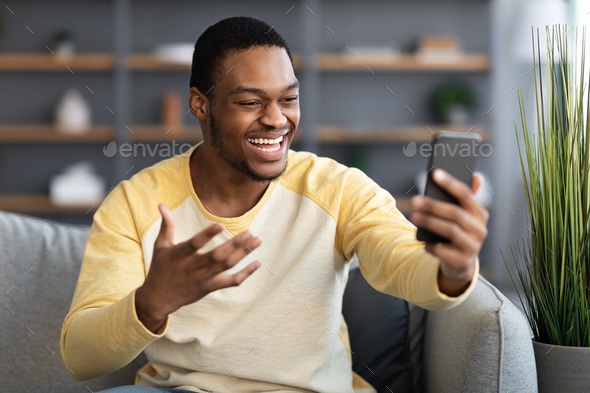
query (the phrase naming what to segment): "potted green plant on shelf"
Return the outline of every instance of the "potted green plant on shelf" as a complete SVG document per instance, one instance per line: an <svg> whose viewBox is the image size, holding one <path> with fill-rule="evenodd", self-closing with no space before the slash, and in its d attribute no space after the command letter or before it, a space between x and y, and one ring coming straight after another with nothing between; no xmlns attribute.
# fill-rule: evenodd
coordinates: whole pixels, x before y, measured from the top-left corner
<svg viewBox="0 0 590 393"><path fill-rule="evenodd" d="M471 88L465 83L457 81L453 81L445 84L437 89L433 95L432 104L434 112L438 120L452 125L465 126L469 121L470 113L476 105L477 102L475 94Z"/></svg>
<svg viewBox="0 0 590 393"><path fill-rule="evenodd" d="M519 140L519 133L515 122L515 129L525 190L528 219L528 239L510 250L517 267L519 282L517 287L506 257L502 255L533 333L533 346L535 354L539 392L573 392L590 391L590 259L589 255L590 235L590 115L584 106L590 104L584 56L585 28L582 35L581 53L577 51L577 31L568 35L567 26L546 27L547 49L546 82L540 69L541 55L538 30L537 35L537 52L533 41L536 110L536 133L528 126L521 89L518 96L521 115L523 148Z"/></svg>

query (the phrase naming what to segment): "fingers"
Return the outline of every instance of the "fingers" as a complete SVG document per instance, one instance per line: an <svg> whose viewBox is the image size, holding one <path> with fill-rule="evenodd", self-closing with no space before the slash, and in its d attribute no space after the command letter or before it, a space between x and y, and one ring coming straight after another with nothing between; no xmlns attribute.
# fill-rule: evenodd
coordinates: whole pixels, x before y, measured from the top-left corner
<svg viewBox="0 0 590 393"><path fill-rule="evenodd" d="M473 277L473 270L469 268L473 266L472 260L472 256L463 253L452 246L440 243L428 243L425 248L430 253L438 257L441 261L440 267L445 275L448 277L453 276L460 280L466 281Z"/></svg>
<svg viewBox="0 0 590 393"><path fill-rule="evenodd" d="M475 201L474 194L469 186L448 174L448 172L438 168L433 173L433 179L439 186L457 199L460 205L471 213L476 214L480 217L485 217L485 208Z"/></svg>
<svg viewBox="0 0 590 393"><path fill-rule="evenodd" d="M214 237L218 234L223 231L224 228L222 224L218 223L214 223L191 238L181 243L176 246L174 251L175 257L180 258L186 257L194 253L201 248Z"/></svg>
<svg viewBox="0 0 590 393"><path fill-rule="evenodd" d="M230 240L206 254L204 255L208 261L205 265L200 265L203 267L207 267L210 275L212 276L229 269L236 265L239 262L253 250L260 246L262 242L259 237L253 237L249 231L244 231Z"/></svg>
<svg viewBox="0 0 590 393"><path fill-rule="evenodd" d="M468 235L468 233L455 223L432 215L428 215L418 212L414 212L412 215L412 219L416 224L416 225L429 230L448 239L457 247L461 250L468 253L478 253L481 241L481 240ZM481 239L485 238L484 235Z"/></svg>
<svg viewBox="0 0 590 393"><path fill-rule="evenodd" d="M162 217L161 227L158 235L155 241L154 245L154 249L156 250L164 247L168 247L174 245L174 231L175 223L174 218L171 212L168 207L164 204L159 204L158 207Z"/></svg>
<svg viewBox="0 0 590 393"><path fill-rule="evenodd" d="M261 265L260 261L256 260L251 263L246 267L240 271L232 275L220 273L217 274L211 279L210 284L213 289L211 290L216 290L228 287L240 285L243 281L256 271Z"/></svg>
<svg viewBox="0 0 590 393"><path fill-rule="evenodd" d="M484 223L483 223L475 217L469 214L461 207L454 204L438 201L431 198L419 196L414 196L411 201L413 207L417 209L419 213L428 213L426 215L433 215L448 220L457 224L464 230L479 239L483 240L487 235L487 229Z"/></svg>

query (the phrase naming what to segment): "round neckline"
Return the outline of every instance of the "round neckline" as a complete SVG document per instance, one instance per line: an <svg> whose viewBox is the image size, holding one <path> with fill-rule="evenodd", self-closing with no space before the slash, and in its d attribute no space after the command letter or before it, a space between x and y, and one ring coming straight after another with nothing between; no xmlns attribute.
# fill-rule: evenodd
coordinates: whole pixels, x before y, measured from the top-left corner
<svg viewBox="0 0 590 393"><path fill-rule="evenodd" d="M189 192L190 196L206 219L210 221L236 225L248 220L252 219L255 214L259 211L266 202L272 193L277 182L275 181L271 181L261 198L254 207L242 215L237 217L222 217L214 215L205 208L198 197L193 186L190 171L190 158L195 150L202 144L205 142L202 140L186 152L183 158L182 169L183 167L183 175L185 186Z"/></svg>

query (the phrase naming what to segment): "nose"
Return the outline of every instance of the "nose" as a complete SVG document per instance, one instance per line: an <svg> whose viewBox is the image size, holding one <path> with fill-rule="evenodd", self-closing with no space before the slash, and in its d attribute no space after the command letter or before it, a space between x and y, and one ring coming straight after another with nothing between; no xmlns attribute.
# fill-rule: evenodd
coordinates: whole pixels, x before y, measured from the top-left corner
<svg viewBox="0 0 590 393"><path fill-rule="evenodd" d="M276 128L280 128L284 126L287 122L287 118L282 112L280 107L277 103L273 103L266 106L265 111L263 115L260 120L262 124Z"/></svg>

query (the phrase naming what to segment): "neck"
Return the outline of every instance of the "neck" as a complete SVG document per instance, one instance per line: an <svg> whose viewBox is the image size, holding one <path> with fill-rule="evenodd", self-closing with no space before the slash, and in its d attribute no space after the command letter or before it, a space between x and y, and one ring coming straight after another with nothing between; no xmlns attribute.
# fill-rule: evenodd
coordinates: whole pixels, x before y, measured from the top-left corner
<svg viewBox="0 0 590 393"><path fill-rule="evenodd" d="M263 196L271 181L259 182L253 181L246 175L216 155L214 149L203 143L192 153L189 164L191 177L194 190L201 202L212 214L222 217L233 217L242 215L254 207Z"/></svg>

